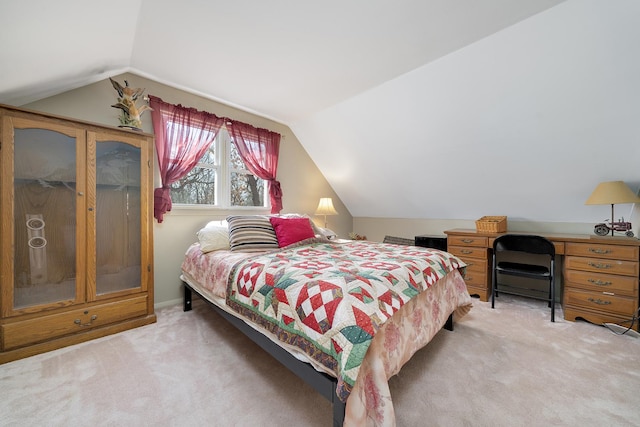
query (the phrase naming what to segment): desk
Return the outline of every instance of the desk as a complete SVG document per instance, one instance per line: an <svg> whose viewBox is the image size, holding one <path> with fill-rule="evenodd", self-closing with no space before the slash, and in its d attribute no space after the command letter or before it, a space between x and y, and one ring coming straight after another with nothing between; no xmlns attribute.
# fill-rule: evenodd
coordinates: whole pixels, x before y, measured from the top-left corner
<svg viewBox="0 0 640 427"><path fill-rule="evenodd" d="M640 240L621 236L602 236L579 234L537 233L516 232L512 234L537 234L545 237L555 244L556 254L565 257L562 272L563 293L562 304L565 319L571 321L582 319L599 324L606 322L618 323L630 320L640 305L639 290L640 260ZM462 259L467 265L465 280L470 294L479 297L481 301L487 301L491 294L492 264L491 266L493 242L499 236L506 233L493 233L481 232L471 229L446 229L448 251Z"/></svg>

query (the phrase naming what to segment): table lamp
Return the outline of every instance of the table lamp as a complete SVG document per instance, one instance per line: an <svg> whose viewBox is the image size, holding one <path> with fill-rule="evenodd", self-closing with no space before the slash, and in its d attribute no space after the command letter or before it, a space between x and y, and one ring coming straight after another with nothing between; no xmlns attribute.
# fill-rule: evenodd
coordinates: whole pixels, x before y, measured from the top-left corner
<svg viewBox="0 0 640 427"><path fill-rule="evenodd" d="M324 228L327 228L327 215L336 215L339 213L335 209L332 202L332 198L321 198L315 213L315 215L324 215Z"/></svg>
<svg viewBox="0 0 640 427"><path fill-rule="evenodd" d="M594 205L611 204L611 226L609 227L613 236L616 225L614 213L614 204L636 203L640 203L640 198L622 181L601 182L592 193L585 203L587 205ZM619 231L626 231L631 229L631 223L623 223L629 225L616 230Z"/></svg>

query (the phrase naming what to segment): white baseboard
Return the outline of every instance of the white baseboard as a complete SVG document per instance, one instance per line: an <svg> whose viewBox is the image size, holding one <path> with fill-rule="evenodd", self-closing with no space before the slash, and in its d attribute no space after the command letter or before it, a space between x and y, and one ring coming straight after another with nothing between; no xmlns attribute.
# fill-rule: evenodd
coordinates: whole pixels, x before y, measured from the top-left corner
<svg viewBox="0 0 640 427"><path fill-rule="evenodd" d="M182 304L184 299L180 298L178 299L177 299L166 301L160 303L154 304L154 309L157 310L157 309L175 305Z"/></svg>

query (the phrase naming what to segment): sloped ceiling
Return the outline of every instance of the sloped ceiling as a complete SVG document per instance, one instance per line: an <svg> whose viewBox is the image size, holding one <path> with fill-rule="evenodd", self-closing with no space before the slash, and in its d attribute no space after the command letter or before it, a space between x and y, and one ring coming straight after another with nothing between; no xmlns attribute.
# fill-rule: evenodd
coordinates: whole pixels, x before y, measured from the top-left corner
<svg viewBox="0 0 640 427"><path fill-rule="evenodd" d="M214 0L118 0L106 2L93 0L24 0L0 3L0 35L3 67L0 71L0 102L19 105L96 81L123 71L138 72L162 82L231 104L287 124L301 119L491 34L561 2L557 0L457 0L362 0L311 2L304 1Z"/></svg>
<svg viewBox="0 0 640 427"><path fill-rule="evenodd" d="M600 181L623 180L636 192L640 187L640 56L635 53L640 35L640 1L626 0L613 3L596 0L572 0L557 6L315 114L292 127L338 194L350 203L351 215L399 218L476 219L484 215L506 215L513 221L598 223L610 217L609 206L587 206L583 204ZM634 205L616 205L617 218L631 216Z"/></svg>
<svg viewBox="0 0 640 427"><path fill-rule="evenodd" d="M478 156L479 163L509 154L514 137L536 123L522 122L524 114L538 114L539 110L521 111L521 101L541 87L522 88L517 82L528 74L548 76L555 60L563 57L543 27L549 23L561 27L555 16L572 21L595 18L584 10L600 11L592 0L566 2L580 14L576 19L559 10L562 0L397 0L330 0L322 2L238 0L224 1L113 0L109 2L78 0L26 0L0 3L0 44L3 49L0 70L0 102L19 106L128 71L289 124L353 215L437 218L472 218L487 207L473 208L500 177L487 177L484 170L467 159L461 166L478 178L452 179L434 189L423 181L427 175L449 176L456 159ZM541 189L526 183L517 185L518 195L529 202ZM615 25L628 8L635 12L632 1L621 0L609 25ZM511 112L515 121L503 134L486 130L503 124L500 116ZM484 94L492 98L488 110L479 100ZM536 143L531 134L517 143ZM542 63L526 61L528 51ZM595 49L607 50L606 40L598 43ZM512 203L505 208L498 203L496 211L511 210ZM444 124L457 130L453 135L443 129ZM556 147L553 137L541 142ZM486 151L496 154L489 159L481 157ZM565 47L574 48L570 41L560 40ZM508 45L511 36L520 44ZM557 176L542 185L557 183ZM506 70L518 71L513 78ZM561 106L572 110L573 103Z"/></svg>

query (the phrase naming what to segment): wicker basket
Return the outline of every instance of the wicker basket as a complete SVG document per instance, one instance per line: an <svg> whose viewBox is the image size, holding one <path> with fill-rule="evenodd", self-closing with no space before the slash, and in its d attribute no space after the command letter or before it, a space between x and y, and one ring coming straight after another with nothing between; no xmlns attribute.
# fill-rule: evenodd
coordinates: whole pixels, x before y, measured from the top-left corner
<svg viewBox="0 0 640 427"><path fill-rule="evenodd" d="M484 216L476 221L476 228L478 232L485 232L496 233L505 232L507 229L507 216Z"/></svg>

